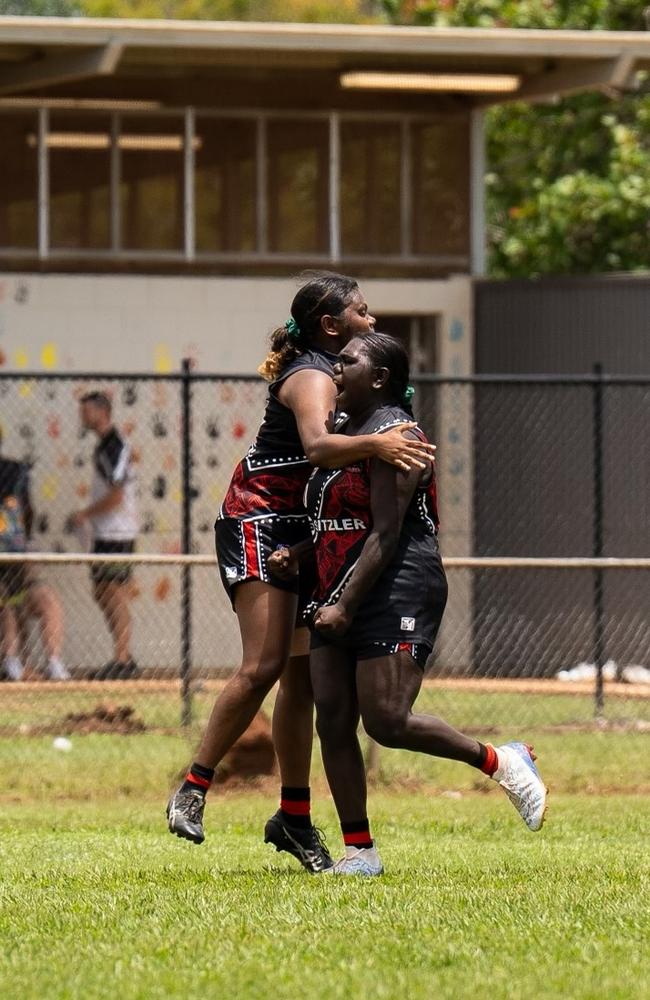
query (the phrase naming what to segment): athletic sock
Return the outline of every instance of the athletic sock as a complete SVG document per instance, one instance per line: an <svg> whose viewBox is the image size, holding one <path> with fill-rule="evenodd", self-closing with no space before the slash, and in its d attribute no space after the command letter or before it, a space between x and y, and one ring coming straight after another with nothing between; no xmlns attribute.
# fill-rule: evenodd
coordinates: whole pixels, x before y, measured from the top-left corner
<svg viewBox="0 0 650 1000"><path fill-rule="evenodd" d="M281 786L280 814L283 820L291 826L307 829L312 826L310 810L310 787L297 787Z"/></svg>
<svg viewBox="0 0 650 1000"><path fill-rule="evenodd" d="M206 767L194 762L191 766L179 791L183 792L192 791L197 791L204 795L206 794L211 784L214 777L214 769Z"/></svg>
<svg viewBox="0 0 650 1000"><path fill-rule="evenodd" d="M366 817L363 820L351 822L341 822L341 827L344 843L346 848L367 849L374 847L374 842L370 835L369 821Z"/></svg>
<svg viewBox="0 0 650 1000"><path fill-rule="evenodd" d="M499 765L498 760L498 756L494 747L490 744L483 745L479 743L481 758L477 765L482 772L492 777L497 770Z"/></svg>

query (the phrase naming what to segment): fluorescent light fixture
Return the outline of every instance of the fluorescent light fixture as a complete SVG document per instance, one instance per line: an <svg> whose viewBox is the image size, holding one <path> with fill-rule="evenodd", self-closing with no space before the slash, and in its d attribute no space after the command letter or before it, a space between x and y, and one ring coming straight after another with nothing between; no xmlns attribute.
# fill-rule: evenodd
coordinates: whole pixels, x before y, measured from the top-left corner
<svg viewBox="0 0 650 1000"><path fill-rule="evenodd" d="M29 98L9 97L0 99L0 107L31 108L38 108L42 107L57 110L86 110L114 112L127 111L155 110L162 107L162 103L158 101L132 100L54 98Z"/></svg>
<svg viewBox="0 0 650 1000"><path fill-rule="evenodd" d="M395 72L369 71L356 71L340 74L340 85L345 89L434 92L489 93L512 93L520 87L521 77L517 75L490 74Z"/></svg>
<svg viewBox="0 0 650 1000"><path fill-rule="evenodd" d="M184 139L182 135L166 134L123 134L118 137L118 147L122 150L144 152L181 152L184 148ZM46 137L46 146L51 149L90 150L106 150L111 148L111 136L107 133L50 132ZM27 135L27 145L34 149L38 144L38 138L33 132ZM196 151L201 149L203 144L201 137L193 137L192 148Z"/></svg>

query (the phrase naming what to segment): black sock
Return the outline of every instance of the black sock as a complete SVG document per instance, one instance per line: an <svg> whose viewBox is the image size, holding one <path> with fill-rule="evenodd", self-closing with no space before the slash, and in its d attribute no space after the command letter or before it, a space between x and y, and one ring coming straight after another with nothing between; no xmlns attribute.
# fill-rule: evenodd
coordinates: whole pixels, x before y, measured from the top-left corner
<svg viewBox="0 0 650 1000"><path fill-rule="evenodd" d="M197 791L205 795L211 784L214 777L214 769L206 767L197 763L193 763L190 768L180 789L179 790L183 792L191 791Z"/></svg>
<svg viewBox="0 0 650 1000"><path fill-rule="evenodd" d="M297 787L281 786L281 792L280 813L285 822L295 827L308 829L312 824L310 812L310 787L303 788Z"/></svg>
<svg viewBox="0 0 650 1000"><path fill-rule="evenodd" d="M374 842L370 835L369 822L367 817L362 820L350 822L341 822L341 828L346 849L349 846L361 849L373 848Z"/></svg>

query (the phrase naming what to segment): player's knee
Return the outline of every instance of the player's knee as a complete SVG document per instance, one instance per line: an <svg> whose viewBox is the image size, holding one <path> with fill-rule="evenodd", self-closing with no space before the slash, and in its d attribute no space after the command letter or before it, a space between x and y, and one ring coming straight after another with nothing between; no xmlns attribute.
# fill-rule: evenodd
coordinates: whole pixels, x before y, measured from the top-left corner
<svg viewBox="0 0 650 1000"><path fill-rule="evenodd" d="M376 707L362 712L362 720L364 728L369 737L382 746L393 748L400 748L403 744L403 738L406 720L401 713L389 707Z"/></svg>
<svg viewBox="0 0 650 1000"><path fill-rule="evenodd" d="M247 694L254 695L259 694L266 695L277 681L281 675L285 662L272 657L255 663L243 663L237 673L237 679L240 686Z"/></svg>
<svg viewBox="0 0 650 1000"><path fill-rule="evenodd" d="M316 704L316 729L321 742L334 742L341 743L346 739L350 732L354 733L356 729L356 717L352 718L349 712L340 706L335 699L323 701Z"/></svg>

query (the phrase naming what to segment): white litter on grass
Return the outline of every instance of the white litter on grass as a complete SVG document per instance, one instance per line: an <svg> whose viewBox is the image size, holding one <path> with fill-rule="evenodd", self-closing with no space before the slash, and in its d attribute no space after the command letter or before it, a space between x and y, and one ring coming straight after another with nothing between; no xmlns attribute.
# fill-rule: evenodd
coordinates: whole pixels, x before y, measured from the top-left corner
<svg viewBox="0 0 650 1000"><path fill-rule="evenodd" d="M69 752L72 748L72 743L67 737L59 736L54 739L52 744L53 748L59 751L65 752Z"/></svg>
<svg viewBox="0 0 650 1000"><path fill-rule="evenodd" d="M574 667L567 670L561 670L556 673L556 678L561 681L568 682L575 682L595 679L597 671L594 663L581 662ZM629 665L621 668L619 677L625 682L639 684L650 683L650 670L640 665ZM609 681L617 680L619 676L618 664L610 658L603 666L602 671L603 679Z"/></svg>

